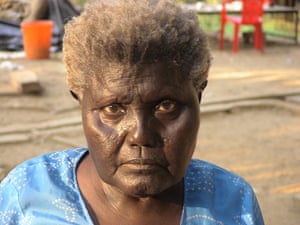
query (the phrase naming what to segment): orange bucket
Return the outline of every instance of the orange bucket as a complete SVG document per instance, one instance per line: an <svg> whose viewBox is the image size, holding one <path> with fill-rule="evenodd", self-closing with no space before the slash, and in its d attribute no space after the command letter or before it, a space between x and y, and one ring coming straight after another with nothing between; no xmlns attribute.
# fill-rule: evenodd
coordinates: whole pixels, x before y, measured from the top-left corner
<svg viewBox="0 0 300 225"><path fill-rule="evenodd" d="M23 36L23 44L25 52L26 58L31 59L36 59L49 58L50 49L51 45L52 33L53 25L53 21L49 20L36 20L38 21L22 22L21 24L21 28Z"/></svg>

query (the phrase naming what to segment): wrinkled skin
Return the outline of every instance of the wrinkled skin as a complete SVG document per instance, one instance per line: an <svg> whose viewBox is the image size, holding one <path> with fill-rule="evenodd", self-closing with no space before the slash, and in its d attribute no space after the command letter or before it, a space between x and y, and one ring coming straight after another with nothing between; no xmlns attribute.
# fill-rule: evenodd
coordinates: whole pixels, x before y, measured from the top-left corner
<svg viewBox="0 0 300 225"><path fill-rule="evenodd" d="M183 202L183 178L195 148L197 134L200 120L199 105L201 94L196 91L190 80L184 79L179 69L173 66L161 63L157 63L144 66L134 71L124 67L101 75L101 79L97 78L91 79L79 100L82 112L82 120L85 134L89 149L89 153L82 161L78 168L78 183L89 208L90 215L94 215L94 221L101 221L101 224L120 224L120 217L125 224L179 224ZM131 218L125 218L128 214Z"/></svg>
<svg viewBox="0 0 300 225"><path fill-rule="evenodd" d="M103 75L104 82L94 79L89 84L89 88L85 90L81 101L83 124L86 137L91 156L101 180L110 185L119 189L126 194L139 197L155 195L179 183L183 178L194 150L199 123L199 95L194 88L190 80L185 80L175 67L171 68L162 63L147 65L136 73L128 72L124 68L121 74L111 74Z"/></svg>

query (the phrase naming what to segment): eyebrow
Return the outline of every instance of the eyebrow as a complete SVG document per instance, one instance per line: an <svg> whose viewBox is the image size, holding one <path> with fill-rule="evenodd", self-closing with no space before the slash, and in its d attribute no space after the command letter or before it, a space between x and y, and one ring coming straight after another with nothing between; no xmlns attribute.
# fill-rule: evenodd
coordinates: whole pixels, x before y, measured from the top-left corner
<svg viewBox="0 0 300 225"><path fill-rule="evenodd" d="M107 104L115 102L116 103L125 103L130 102L132 98L127 91L126 93L121 91L117 93L115 92L109 92L109 94L105 95L99 95L97 94L94 96L95 100L95 104L100 105Z"/></svg>

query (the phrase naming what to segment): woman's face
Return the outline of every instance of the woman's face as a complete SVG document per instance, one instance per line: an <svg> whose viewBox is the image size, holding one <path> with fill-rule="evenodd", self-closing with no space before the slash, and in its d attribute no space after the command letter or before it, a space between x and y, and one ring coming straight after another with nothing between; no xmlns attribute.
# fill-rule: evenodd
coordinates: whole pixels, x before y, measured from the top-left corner
<svg viewBox="0 0 300 225"><path fill-rule="evenodd" d="M137 72L128 72L124 69L101 75L101 81L96 78L92 79L83 94L81 101L83 124L89 150L99 176L104 182L119 189L124 193L133 196L142 197L155 195L176 185L181 181L185 173L194 150L200 120L199 115L199 96L191 81L183 79L179 70L162 63L158 63L145 66Z"/></svg>

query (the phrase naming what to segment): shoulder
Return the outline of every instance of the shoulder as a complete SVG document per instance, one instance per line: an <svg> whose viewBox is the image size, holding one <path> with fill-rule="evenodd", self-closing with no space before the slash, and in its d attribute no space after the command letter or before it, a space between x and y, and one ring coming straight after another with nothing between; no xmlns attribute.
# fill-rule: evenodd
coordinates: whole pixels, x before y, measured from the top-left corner
<svg viewBox="0 0 300 225"><path fill-rule="evenodd" d="M30 221L37 217L46 225L47 218L51 218L51 214L56 214L56 217L66 218L65 221L75 221L75 215L79 214L82 215L82 202L76 179L75 170L80 160L85 154L88 149L73 149L62 151L48 153L26 161L15 168L0 182L0 224L4 221L9 221L8 224L31 224ZM66 213L67 208L72 213L73 217Z"/></svg>
<svg viewBox="0 0 300 225"><path fill-rule="evenodd" d="M207 192L216 191L217 185L223 189L227 187L231 189L234 187L238 188L245 187L250 187L247 181L238 175L223 168L214 164L204 161L196 159L192 159L187 172L185 178L188 182L189 189L197 188L201 187L206 189Z"/></svg>
<svg viewBox="0 0 300 225"><path fill-rule="evenodd" d="M48 153L28 160L22 163L16 167L5 177L1 183L1 186L3 186L7 183L14 185L17 190L21 190L31 179L31 181L35 178L39 179L36 181L38 181L45 176L49 176L55 178L59 177L63 179L63 174L71 170L75 167L82 157L88 150L84 148L77 149L71 149L67 150Z"/></svg>
<svg viewBox="0 0 300 225"><path fill-rule="evenodd" d="M190 164L187 172L185 176L185 221L198 221L206 220L217 221L221 224L252 224L259 225L263 224L263 221L260 209L254 192L250 184L241 177L225 169L211 163L195 159L193 159Z"/></svg>
<svg viewBox="0 0 300 225"><path fill-rule="evenodd" d="M187 172L185 178L186 190L187 192L202 193L210 194L219 199L225 200L228 199L239 199L241 202L247 195L252 196L253 194L253 190L251 186L245 179L238 175L214 164L197 159L193 159L190 164Z"/></svg>

